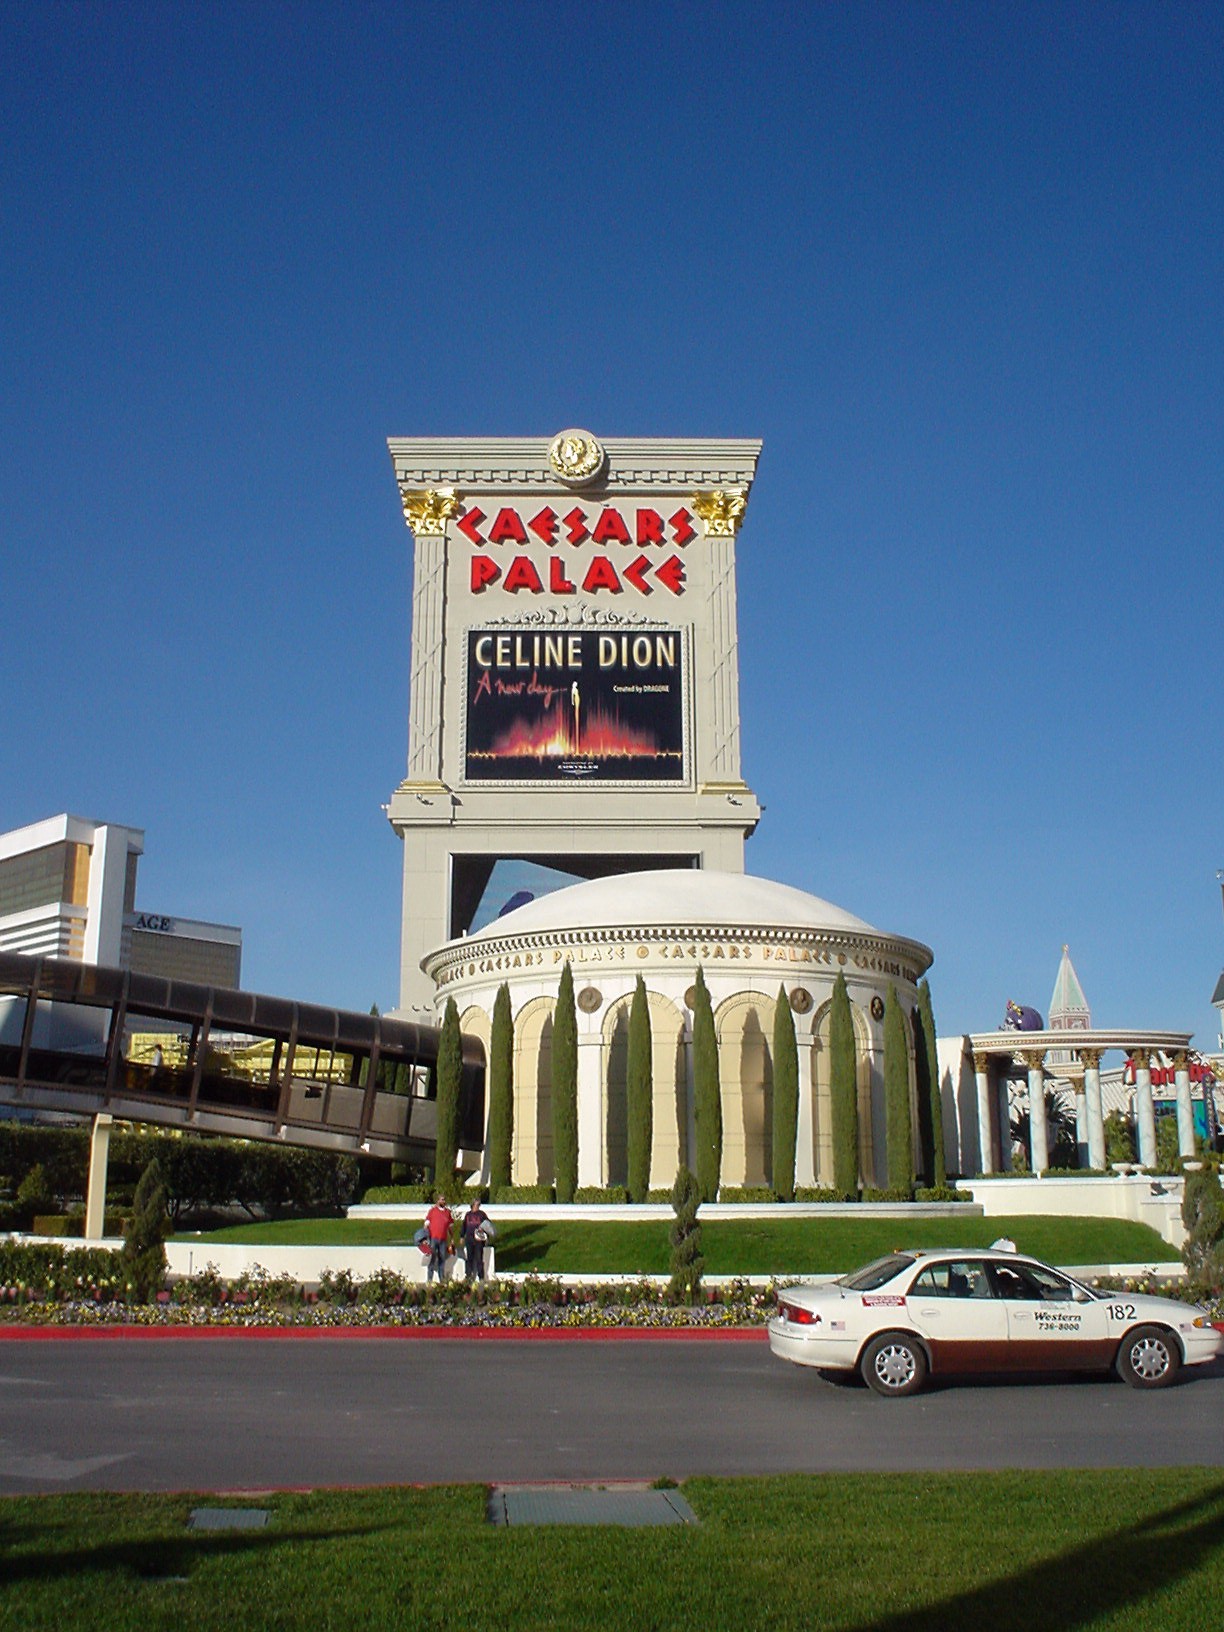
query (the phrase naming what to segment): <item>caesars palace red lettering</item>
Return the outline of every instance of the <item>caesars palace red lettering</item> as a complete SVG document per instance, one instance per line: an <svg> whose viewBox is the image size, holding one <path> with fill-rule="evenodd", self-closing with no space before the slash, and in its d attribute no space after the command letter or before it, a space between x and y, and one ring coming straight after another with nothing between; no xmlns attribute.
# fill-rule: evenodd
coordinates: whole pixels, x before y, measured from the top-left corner
<svg viewBox="0 0 1224 1632"><path fill-rule="evenodd" d="M454 523L462 534L482 552L487 546L530 545L535 538L547 546L593 544L635 548L678 546L683 548L697 536L689 509L682 507L666 519L657 510L639 507L628 521L616 507L604 506L593 519L580 505L562 515L547 505L525 521L514 507L501 508L483 533L486 516L477 506L470 506ZM535 594L622 593L626 585L647 596L660 584L677 596L684 592L685 570L682 558L674 553L657 562L641 552L626 564L615 563L609 554L594 555L585 566L568 564L560 553L547 558L547 572L543 575L530 555L518 554L500 562L485 552L471 557L470 589L477 594L497 583L510 594L525 591Z"/></svg>

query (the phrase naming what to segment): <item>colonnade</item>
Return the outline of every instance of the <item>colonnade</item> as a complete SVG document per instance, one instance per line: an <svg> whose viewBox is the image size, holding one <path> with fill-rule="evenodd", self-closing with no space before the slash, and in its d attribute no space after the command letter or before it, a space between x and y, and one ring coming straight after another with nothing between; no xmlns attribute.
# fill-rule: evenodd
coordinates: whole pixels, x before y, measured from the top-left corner
<svg viewBox="0 0 1224 1632"><path fill-rule="evenodd" d="M996 1103L993 1061L1022 1059L1027 1070L1031 1171L1037 1175L1049 1167L1049 1142L1045 1098L1046 1057L1049 1052L1073 1050L1079 1064L1070 1071L1059 1069L1057 1075L1071 1076L1075 1087L1077 1140L1091 1168L1104 1169L1106 1160L1100 1065L1102 1054L1111 1048L1124 1051L1135 1067L1135 1114L1140 1165L1153 1168L1158 1156L1151 1069L1153 1053L1160 1052L1173 1060L1179 1155L1192 1158L1195 1149L1189 1051L1190 1034L1100 1031L1047 1031L978 1034L970 1037L976 1082L980 1162L983 1175L997 1171L996 1152L1007 1132L1001 1125L996 1142L996 1122L1006 1118Z"/></svg>

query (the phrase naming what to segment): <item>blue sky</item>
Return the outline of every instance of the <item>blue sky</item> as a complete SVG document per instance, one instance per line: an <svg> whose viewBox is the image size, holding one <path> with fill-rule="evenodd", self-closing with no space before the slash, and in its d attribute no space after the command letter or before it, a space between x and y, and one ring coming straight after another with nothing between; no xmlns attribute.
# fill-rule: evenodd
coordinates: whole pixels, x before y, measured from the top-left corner
<svg viewBox="0 0 1224 1632"><path fill-rule="evenodd" d="M148 908L242 924L246 985L345 1006L392 1005L397 991L400 851L381 811L406 764L410 547L385 446L387 435L540 434L760 436L765 446L739 549L744 770L767 812L748 848L748 870L796 884L935 949L932 989L941 1032L998 1025L1007 997L1045 1009L1066 941L1098 1022L1217 1030L1209 996L1224 958L1221 714L1224 440L1224 10L1206 5L374 5L73 5L12 0L0 11L0 592L0 829L66 810L146 828L139 898Z"/></svg>

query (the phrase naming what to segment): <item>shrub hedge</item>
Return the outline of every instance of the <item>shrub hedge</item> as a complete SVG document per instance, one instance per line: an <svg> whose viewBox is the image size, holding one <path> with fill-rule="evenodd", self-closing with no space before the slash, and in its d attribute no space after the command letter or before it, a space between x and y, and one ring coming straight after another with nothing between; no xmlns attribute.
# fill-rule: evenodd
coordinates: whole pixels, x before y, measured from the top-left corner
<svg viewBox="0 0 1224 1632"><path fill-rule="evenodd" d="M287 1213L342 1213L357 1189L358 1165L351 1156L258 1142L117 1128L111 1136L108 1163L108 1200L120 1207L129 1207L140 1177L153 1159L159 1163L166 1185L170 1218L177 1224L186 1214L240 1205L254 1216L261 1212L273 1217ZM89 1130L84 1126L53 1126L0 1123L0 1186L18 1194L28 1177L41 1166L47 1200L60 1203L84 1200L88 1172ZM26 1228L35 1214L48 1215L57 1210L45 1202L3 1227Z"/></svg>

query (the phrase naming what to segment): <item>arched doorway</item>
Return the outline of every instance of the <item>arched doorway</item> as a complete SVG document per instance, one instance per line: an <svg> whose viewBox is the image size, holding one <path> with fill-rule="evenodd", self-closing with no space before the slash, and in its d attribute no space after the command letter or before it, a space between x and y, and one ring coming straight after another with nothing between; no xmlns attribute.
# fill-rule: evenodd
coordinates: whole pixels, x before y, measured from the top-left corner
<svg viewBox="0 0 1224 1632"><path fill-rule="evenodd" d="M731 1186L766 1186L772 1184L772 1125L773 1075L772 1046L775 1000L761 993L739 993L724 1001L715 1013L723 1118L722 1183Z"/></svg>
<svg viewBox="0 0 1224 1632"><path fill-rule="evenodd" d="M551 1184L554 1179L551 1076L551 1054L555 1000L539 996L529 1001L519 1012L514 1022L514 1124L512 1144L512 1178L518 1184Z"/></svg>
<svg viewBox="0 0 1224 1632"><path fill-rule="evenodd" d="M832 1186L835 1181L833 1152L830 1043L831 1002L825 1002L817 1012L813 1022L810 1041L811 1055L813 1167L818 1185ZM874 1138L872 1122L872 1090L868 1027L861 1010L852 1002L851 1015L854 1030L859 1179L866 1184L874 1183Z"/></svg>

